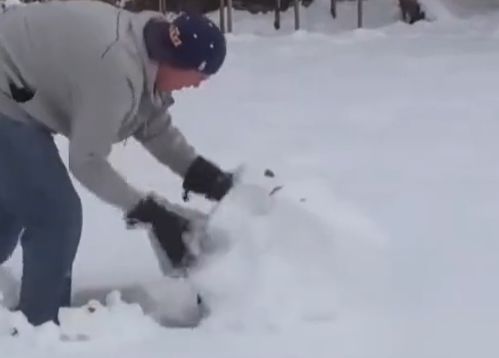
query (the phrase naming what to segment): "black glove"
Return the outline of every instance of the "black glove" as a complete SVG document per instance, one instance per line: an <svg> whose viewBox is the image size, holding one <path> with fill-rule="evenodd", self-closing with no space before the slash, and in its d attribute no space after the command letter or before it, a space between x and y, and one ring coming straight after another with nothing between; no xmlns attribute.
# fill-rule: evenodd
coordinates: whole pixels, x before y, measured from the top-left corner
<svg viewBox="0 0 499 358"><path fill-rule="evenodd" d="M229 173L224 172L215 165L199 155L193 162L189 168L184 178L183 187L185 191L184 196L184 200L187 200L187 196L190 191L200 194L204 194L207 199L220 201L233 186L233 175Z"/></svg>
<svg viewBox="0 0 499 358"><path fill-rule="evenodd" d="M163 249L166 253L174 267L178 267L182 265L188 251L182 238L182 234L189 230L189 221L185 218L174 212L168 210L162 205L152 196L148 196L143 199L133 208L127 213L125 219L128 225L133 227L138 224L143 223L150 224L153 233Z"/></svg>

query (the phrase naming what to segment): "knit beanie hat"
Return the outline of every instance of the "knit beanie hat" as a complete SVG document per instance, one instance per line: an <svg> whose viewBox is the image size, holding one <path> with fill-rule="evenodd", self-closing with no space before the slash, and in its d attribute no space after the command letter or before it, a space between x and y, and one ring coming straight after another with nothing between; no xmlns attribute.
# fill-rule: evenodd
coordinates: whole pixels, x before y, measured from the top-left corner
<svg viewBox="0 0 499 358"><path fill-rule="evenodd" d="M166 63L174 67L184 69L193 69L205 74L210 75L215 74L223 64L226 54L226 43L224 35L214 23L204 15L186 13L182 13L171 22L158 18L154 18L148 21L144 28L144 40L148 55L150 59L160 63Z"/></svg>

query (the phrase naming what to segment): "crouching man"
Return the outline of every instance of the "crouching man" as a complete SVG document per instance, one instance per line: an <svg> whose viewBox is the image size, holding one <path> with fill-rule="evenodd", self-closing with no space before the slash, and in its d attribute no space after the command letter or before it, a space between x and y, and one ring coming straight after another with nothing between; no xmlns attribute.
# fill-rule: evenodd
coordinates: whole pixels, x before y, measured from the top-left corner
<svg viewBox="0 0 499 358"><path fill-rule="evenodd" d="M170 92L197 86L219 70L226 55L226 42L218 27L204 16L183 14L170 23L160 13L150 12L132 13L98 1L37 3L11 9L1 16L0 27L0 264L7 260L20 240L23 252L23 272L19 308L34 325L52 320L57 322L58 308L70 304L71 288L71 268L79 245L82 223L81 203L54 143L53 134L62 134L69 139L69 169L77 180L102 200L123 210L127 225L146 224L174 266L182 266L187 251L181 235L189 228L189 221L162 205L154 196L135 189L110 165L108 158L113 144L133 136L161 163L183 178L183 189L204 195L209 199L220 200L232 187L232 176L198 154L171 122L168 108L173 102Z"/></svg>

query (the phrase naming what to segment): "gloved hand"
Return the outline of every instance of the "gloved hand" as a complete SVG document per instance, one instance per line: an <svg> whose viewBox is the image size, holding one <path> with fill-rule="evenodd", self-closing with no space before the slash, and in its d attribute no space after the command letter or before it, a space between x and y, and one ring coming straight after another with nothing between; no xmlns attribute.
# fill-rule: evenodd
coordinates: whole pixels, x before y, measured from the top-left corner
<svg viewBox="0 0 499 358"><path fill-rule="evenodd" d="M141 224L150 224L150 228L153 234L158 241L170 260L173 267L177 267L182 266L183 262L187 255L188 251L182 237L183 233L189 230L189 221L185 218L174 212L169 210L157 201L152 195L148 195L127 213L125 217L126 222L129 227L133 227Z"/></svg>
<svg viewBox="0 0 499 358"><path fill-rule="evenodd" d="M204 194L207 199L220 201L233 186L233 174L224 172L215 165L199 155L193 162L189 168L184 178L183 187L185 191L184 200L187 200L187 196L190 191L200 194Z"/></svg>

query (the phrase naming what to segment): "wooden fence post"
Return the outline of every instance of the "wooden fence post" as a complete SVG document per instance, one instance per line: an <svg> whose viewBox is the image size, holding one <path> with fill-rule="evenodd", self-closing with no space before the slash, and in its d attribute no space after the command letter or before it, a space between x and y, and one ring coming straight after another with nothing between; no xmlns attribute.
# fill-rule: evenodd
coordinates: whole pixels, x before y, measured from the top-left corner
<svg viewBox="0 0 499 358"><path fill-rule="evenodd" d="M300 5L299 0L294 0L294 6L295 24L295 30L299 30L300 28Z"/></svg>
<svg viewBox="0 0 499 358"><path fill-rule="evenodd" d="M224 0L220 0L219 13L219 24L221 31L225 33L225 2Z"/></svg>
<svg viewBox="0 0 499 358"><path fill-rule="evenodd" d="M364 27L363 26L363 0L357 0L357 20L358 28Z"/></svg>

